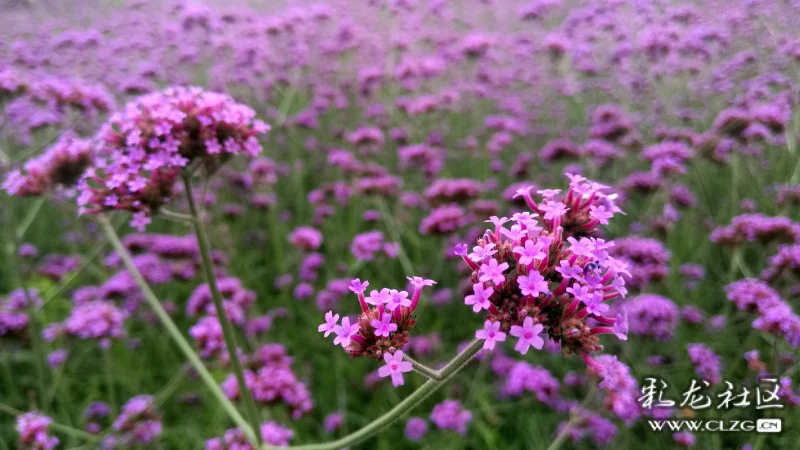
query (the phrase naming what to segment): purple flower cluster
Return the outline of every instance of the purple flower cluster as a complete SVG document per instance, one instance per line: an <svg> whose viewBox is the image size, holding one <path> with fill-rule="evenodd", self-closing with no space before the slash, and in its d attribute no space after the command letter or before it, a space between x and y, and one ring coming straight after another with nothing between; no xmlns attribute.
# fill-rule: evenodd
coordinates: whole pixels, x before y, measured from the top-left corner
<svg viewBox="0 0 800 450"><path fill-rule="evenodd" d="M295 247L302 250L316 250L322 245L323 239L322 233L311 227L298 227L288 237L290 243Z"/></svg>
<svg viewBox="0 0 800 450"><path fill-rule="evenodd" d="M374 229L373 231L362 233L355 236L352 241L350 247L350 251L357 260L362 261L372 261L378 252L382 251L388 258L395 258L399 251L399 244L385 241L383 233Z"/></svg>
<svg viewBox="0 0 800 450"><path fill-rule="evenodd" d="M238 428L227 430L221 438L212 438L205 442L205 450L254 450L253 446L247 439L244 433ZM279 424L273 421L263 423L260 429L261 436L266 444L279 447L285 447L289 445L289 441L294 437L294 432L290 429Z"/></svg>
<svg viewBox="0 0 800 450"><path fill-rule="evenodd" d="M468 425L473 421L472 412L464 409L461 402L457 400L449 399L443 401L439 404L435 405L430 415L430 420L441 430L451 430L462 435L466 434Z"/></svg>
<svg viewBox="0 0 800 450"><path fill-rule="evenodd" d="M456 204L446 204L438 207L432 210L429 215L422 219L419 228L420 234L433 235L443 235L452 233L469 223L472 219L471 215L465 211L462 207Z"/></svg>
<svg viewBox="0 0 800 450"><path fill-rule="evenodd" d="M229 320L236 325L241 325L245 324L247 312L256 300L256 293L245 288L239 279L232 277L225 277L217 280L217 286L223 298L223 307ZM216 310L213 303L211 291L209 285L204 283L198 286L192 293L186 303L186 311L187 315L193 317L203 313L212 316L216 316Z"/></svg>
<svg viewBox="0 0 800 450"><path fill-rule="evenodd" d="M30 320L29 315L30 308L37 308L41 306L43 301L39 295L38 290L32 289L18 289L13 291L4 299L0 300L0 336L22 336L26 331Z"/></svg>
<svg viewBox="0 0 800 450"><path fill-rule="evenodd" d="M124 446L137 446L146 445L152 442L162 432L162 418L156 407L153 396L148 395L139 395L128 400L123 407L113 424L113 429L119 435L114 437L113 442Z"/></svg>
<svg viewBox="0 0 800 450"><path fill-rule="evenodd" d="M755 242L766 243L778 241L789 242L795 242L800 241L800 224L795 223L788 217L781 216L771 217L759 213L755 214L744 214L734 217L729 225L717 227L712 232L710 236L711 241L718 244L735 247L747 242Z"/></svg>
<svg viewBox="0 0 800 450"><path fill-rule="evenodd" d="M699 377L713 385L721 382L721 377L722 365L720 357L710 348L704 344L696 343L687 345L687 352L692 363L695 367L695 371Z"/></svg>
<svg viewBox="0 0 800 450"><path fill-rule="evenodd" d="M124 325L127 314L109 301L95 300L78 305L74 307L65 321L61 324L51 323L47 329L60 335L64 334L82 339L89 339L97 341L101 348L109 348L112 339L120 339L126 336Z"/></svg>
<svg viewBox="0 0 800 450"><path fill-rule="evenodd" d="M183 88L170 88L162 92L146 95L127 105L124 110L112 116L96 137L99 143L98 154L100 158L79 185L80 195L78 202L82 213L96 213L108 210L126 210L134 213L133 225L143 231L150 218L171 196L175 181L181 169L199 158L207 172L213 172L232 155L245 154L255 158L262 150L256 136L270 130L266 124L254 119L255 113L251 108L235 102L231 97L193 87Z"/></svg>
<svg viewBox="0 0 800 450"><path fill-rule="evenodd" d="M299 380L291 368L292 359L288 355L284 347L279 344L267 344L260 347L251 358L244 373L246 386L251 392L256 402L264 405L285 404L291 409L292 418L298 419L313 409L313 404L309 390L303 382ZM222 388L227 397L234 400L239 398L239 387L235 374L231 374L222 382Z"/></svg>
<svg viewBox="0 0 800 450"><path fill-rule="evenodd" d="M53 419L36 412L29 412L17 417L17 422L16 427L19 434L19 441L20 449L25 450L50 450L56 447L59 443L59 439L49 434L48 428Z"/></svg>
<svg viewBox="0 0 800 450"><path fill-rule="evenodd" d="M800 317L794 313L790 305L781 298L778 292L761 280L755 279L743 279L730 284L725 287L729 299L735 303L738 309L757 313L758 317L752 324L754 328L770 333L783 338L795 349L800 343Z"/></svg>
<svg viewBox="0 0 800 450"><path fill-rule="evenodd" d="M679 316L679 311L674 302L667 298L656 294L643 294L632 298L625 303L623 307L627 313L629 329L629 333L650 337L658 341L667 341L672 339L678 324Z"/></svg>
<svg viewBox="0 0 800 450"><path fill-rule="evenodd" d="M508 333L519 339L515 349L524 354L530 346L540 350L544 344L541 332L560 344L566 353L577 353L590 367L601 368L589 355L602 349L598 335L612 333L626 340L627 321L624 315L606 316L610 301L626 294L624 274L628 274L625 263L610 256L609 250L614 247L614 242L592 237L597 232L596 225L605 224L619 210L605 193L606 187L577 175L569 175L571 181L569 190L561 202L557 198L559 190L541 190L542 201L537 204L530 195L529 189L520 189L519 194L536 213L517 213L511 219L494 217L486 222L494 224L494 229L487 230L469 254L466 245L459 245L456 250L472 271L469 277L473 293L465 297L465 304L472 306L474 312L487 311L484 329L477 332L475 336L485 341L484 349L493 349L496 342L504 342ZM535 217L542 217L541 226ZM503 227L510 222L511 228Z"/></svg>
<svg viewBox="0 0 800 450"><path fill-rule="evenodd" d="M52 190L56 185L71 186L78 182L86 169L92 163L93 153L91 143L68 132L62 135L56 143L50 147L41 155L26 162L21 170L17 169L7 174L2 186L10 195L23 196L41 196Z"/></svg>
<svg viewBox="0 0 800 450"><path fill-rule="evenodd" d="M610 250L610 254L626 263L630 274L626 281L629 286L640 289L664 279L669 273L669 260L671 255L662 242L655 239L646 238L635 236L631 236L615 240L615 246Z"/></svg>
<svg viewBox="0 0 800 450"><path fill-rule="evenodd" d="M413 314L419 302L423 287L437 284L433 281L417 277L407 277L414 288L410 298L408 292L385 288L371 291L368 297L364 295L369 285L368 280L362 283L360 279L352 280L349 288L357 295L362 312L353 324L347 316L339 323L340 316L330 311L325 315L326 322L319 326L319 331L325 333L325 337L335 332L334 344L342 346L351 357L365 357L385 360L386 366L381 367L381 377L391 376L395 387L403 384L402 373L411 371L410 363L404 362L402 349L408 344L410 334L417 320Z"/></svg>

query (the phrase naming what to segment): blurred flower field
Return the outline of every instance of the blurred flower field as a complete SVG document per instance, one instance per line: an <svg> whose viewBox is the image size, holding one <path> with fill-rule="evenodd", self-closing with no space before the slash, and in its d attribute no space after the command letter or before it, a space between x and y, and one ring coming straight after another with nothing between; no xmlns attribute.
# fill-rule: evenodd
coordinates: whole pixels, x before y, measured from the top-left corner
<svg viewBox="0 0 800 450"><path fill-rule="evenodd" d="M800 299L800 3L786 0L716 1L419 0L248 2L118 0L69 2L7 0L0 4L0 347L0 450L101 449L491 449L792 449L800 438L799 391Z"/></svg>

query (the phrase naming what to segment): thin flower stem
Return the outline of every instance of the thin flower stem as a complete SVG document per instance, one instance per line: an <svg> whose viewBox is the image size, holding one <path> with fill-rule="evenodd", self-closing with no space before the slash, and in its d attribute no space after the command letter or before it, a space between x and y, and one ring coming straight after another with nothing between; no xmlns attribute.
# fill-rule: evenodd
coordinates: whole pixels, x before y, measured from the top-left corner
<svg viewBox="0 0 800 450"><path fill-rule="evenodd" d="M166 219L172 220L177 222L188 223L192 223L195 221L193 216L180 213L165 209L164 207L159 210L159 215Z"/></svg>
<svg viewBox="0 0 800 450"><path fill-rule="evenodd" d="M201 256L206 279L210 289L217 316L220 323L233 370L237 379L240 397L243 401L246 412L249 416L250 423L256 432L257 443L261 444L261 437L258 431L260 424L259 414L254 400L251 393L246 384L243 369L237 353L238 347L233 327L228 318L223 305L223 299L218 287L208 237L198 211L193 195L190 175L185 175L183 179L194 227L196 238Z"/></svg>
<svg viewBox="0 0 800 450"><path fill-rule="evenodd" d="M483 342L479 340L475 340L440 371L438 371L443 377L441 381L430 379L417 390L385 414L357 431L337 440L325 443L285 447L296 450L337 450L350 447L371 437L418 405L441 387L448 383L482 348ZM265 445L264 449L274 448Z"/></svg>
<svg viewBox="0 0 800 450"><path fill-rule="evenodd" d="M579 413L573 413L573 415L567 423L567 424L559 433L547 449L548 450L557 450L561 447L568 437L568 435L572 428L580 421L581 417ZM581 408L585 408L592 400L596 391L595 386L592 386L581 404Z"/></svg>
<svg viewBox="0 0 800 450"><path fill-rule="evenodd" d="M404 359L412 364L412 366L416 371L430 379L441 381L442 378L438 371L418 362L407 355L404 355Z"/></svg>
<svg viewBox="0 0 800 450"><path fill-rule="evenodd" d="M49 425L50 429L63 433L76 438L95 443L99 441L101 437L97 435L93 435L78 429L63 425L52 421ZM20 416L26 412L21 411L4 404L0 403L0 412L14 416Z"/></svg>
<svg viewBox="0 0 800 450"><path fill-rule="evenodd" d="M161 304L135 265L130 254L120 240L114 228L106 216L99 216L98 220L107 238L111 243L128 271L143 293L147 302L157 315L162 324L206 385L232 419L243 431L250 441L256 442L254 430L225 395L217 383Z"/></svg>
<svg viewBox="0 0 800 450"><path fill-rule="evenodd" d="M111 348L109 348L102 350L103 354L104 369L110 404L112 412L117 413L118 411L118 405L116 395L116 388L113 377L112 370Z"/></svg>

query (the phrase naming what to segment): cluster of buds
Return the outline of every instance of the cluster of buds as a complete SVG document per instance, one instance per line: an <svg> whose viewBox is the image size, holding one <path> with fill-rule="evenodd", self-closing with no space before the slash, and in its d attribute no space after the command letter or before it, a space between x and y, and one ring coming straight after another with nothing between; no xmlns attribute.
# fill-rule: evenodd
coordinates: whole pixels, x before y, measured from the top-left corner
<svg viewBox="0 0 800 450"><path fill-rule="evenodd" d="M496 342L504 342L508 332L519 339L516 349L524 354L531 345L539 350L545 342L540 333L561 344L564 354L578 353L591 368L601 371L603 366L591 358L591 354L602 350L598 335L612 333L624 341L627 331L627 319L624 312L613 317L606 316L610 301L627 293L622 275L628 274L625 263L610 256L607 251L615 244L596 237L598 223L604 224L618 209L611 198L603 193L606 187L572 174L570 188L563 202L554 200L559 191L553 190L537 191L545 199L535 204L527 188L520 191L535 213L526 212L514 214L511 219L494 217L487 221L494 224L494 230L487 230L469 254L465 243L456 247L456 254L462 257L472 270L469 280L474 294L465 297L465 303L472 306L475 312L487 311L484 328L476 333L476 337L485 340L484 348L493 349ZM535 218L543 214L541 225ZM502 225L512 222L510 229Z"/></svg>
<svg viewBox="0 0 800 450"><path fill-rule="evenodd" d="M556 230L560 227L564 236L577 238L587 236L595 236L598 231L597 225L607 225L610 218L617 213L622 213L621 209L615 205L616 194L604 194L610 187L590 181L579 175L566 174L571 180L568 192L563 197L559 197L561 191L554 189L540 190L536 192L542 196L543 201L536 203L531 194L532 186L518 189L514 197L524 199L526 205L543 219L543 226L549 230Z"/></svg>
<svg viewBox="0 0 800 450"><path fill-rule="evenodd" d="M416 322L414 311L418 305L423 287L437 284L433 281L417 277L407 277L414 289L410 299L408 292L385 288L371 291L369 296L363 295L370 282L353 279L349 288L357 295L362 311L352 325L349 317L343 317L340 325L338 321L340 316L330 311L325 315L326 323L319 326L319 331L325 333L325 337L335 332L334 344L342 346L351 357L367 357L379 360L384 359L387 365L380 370L382 377L391 375L395 387L403 384L402 373L411 371L410 363L404 362L402 349L409 341L409 336Z"/></svg>
<svg viewBox="0 0 800 450"><path fill-rule="evenodd" d="M226 160L241 153L255 158L263 149L255 137L269 130L269 126L255 118L255 111L226 95L210 92L194 87L182 88L170 88L162 92L146 95L127 105L123 111L112 116L99 132L97 138L101 159L95 168L89 172L79 186L81 193L78 202L82 213L96 213L107 210L126 210L134 213L133 225L142 228L149 222L149 216L156 212L171 197L176 179L184 168L197 161L210 173L217 170Z"/></svg>

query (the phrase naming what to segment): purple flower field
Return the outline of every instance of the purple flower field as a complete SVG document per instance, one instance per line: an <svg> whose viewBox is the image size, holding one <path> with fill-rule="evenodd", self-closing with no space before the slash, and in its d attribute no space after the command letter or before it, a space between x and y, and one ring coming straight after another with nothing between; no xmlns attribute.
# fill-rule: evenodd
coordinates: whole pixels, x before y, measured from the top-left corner
<svg viewBox="0 0 800 450"><path fill-rule="evenodd" d="M402 449L791 449L800 441L800 109L800 2L789 0L710 1L662 0L403 0L258 2L241 0L0 0L0 367L0 450L103 449L309 450Z"/></svg>

